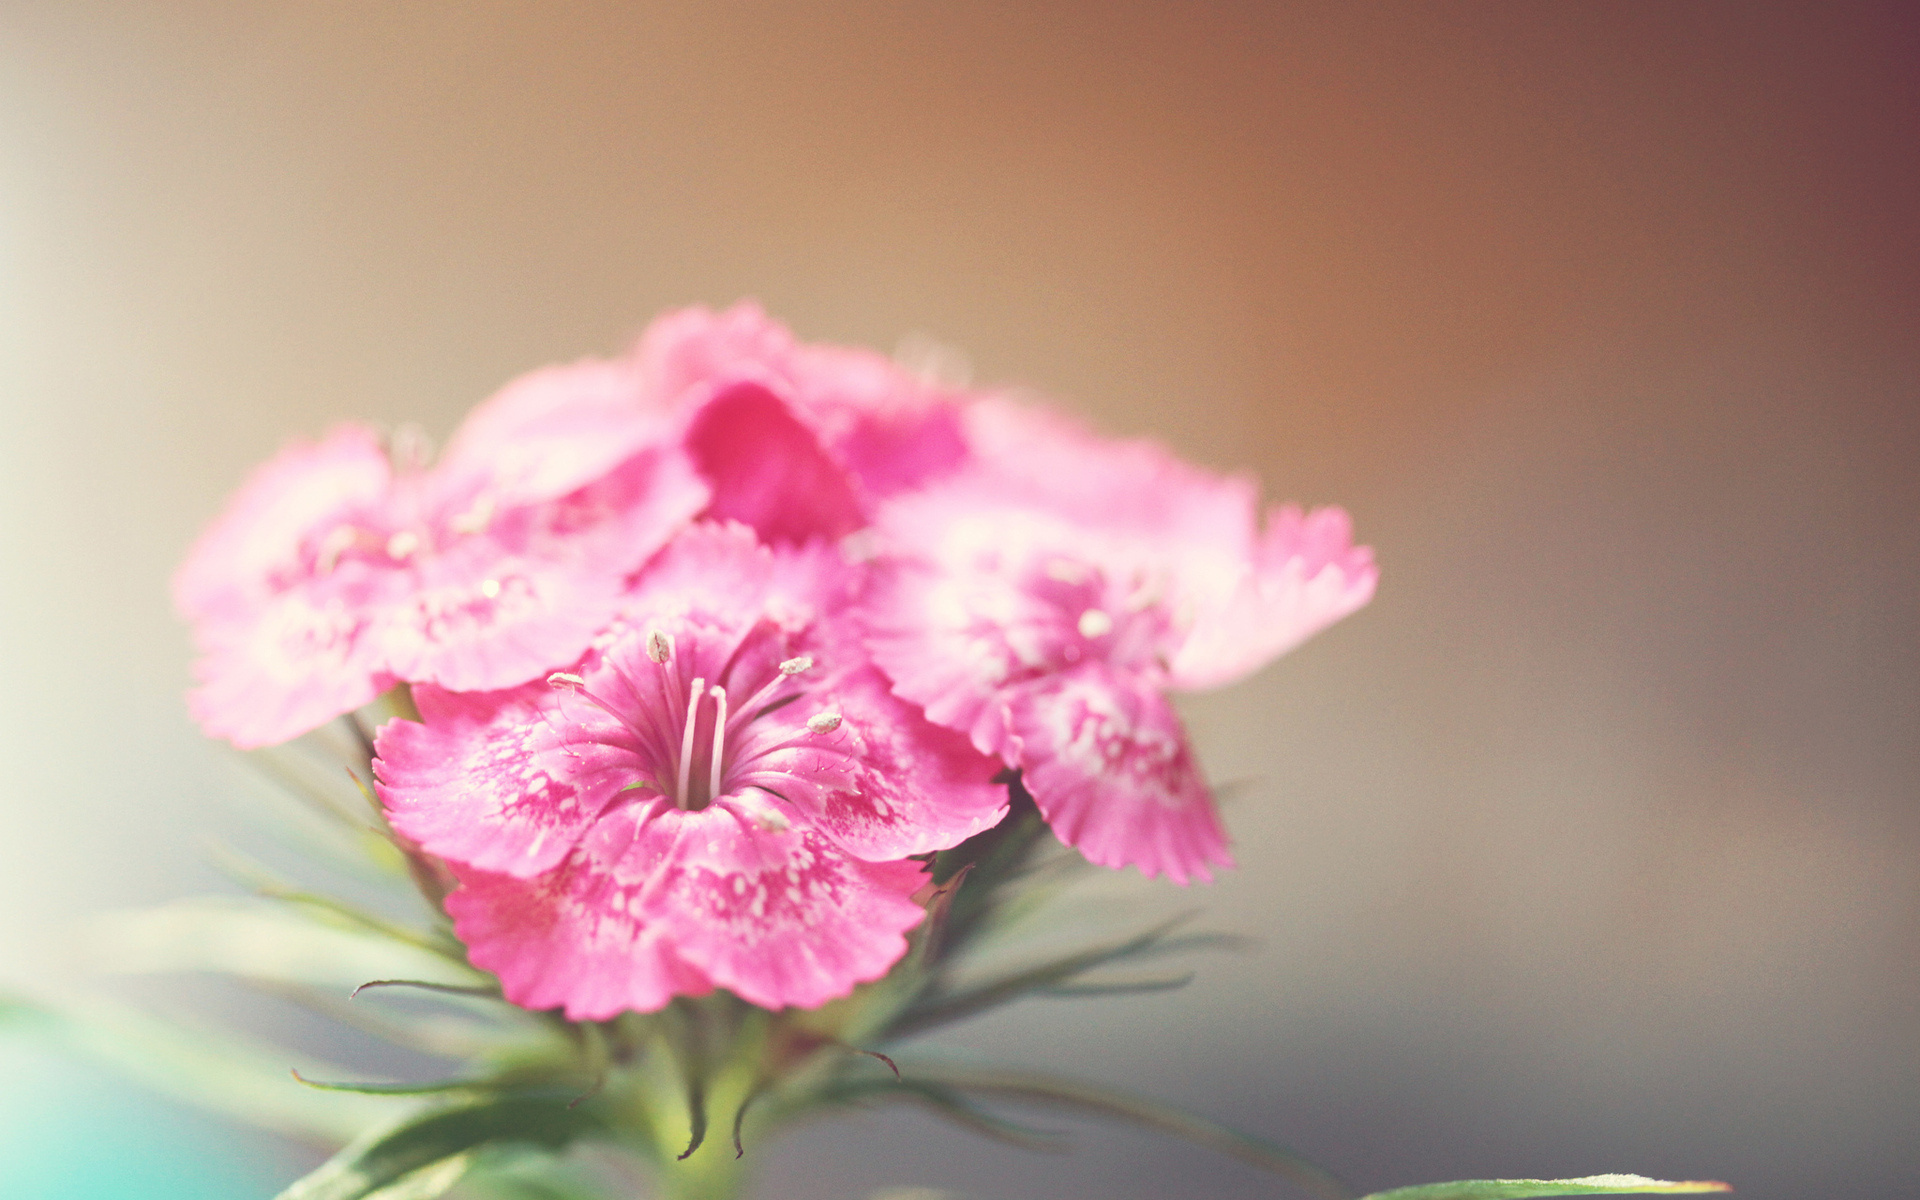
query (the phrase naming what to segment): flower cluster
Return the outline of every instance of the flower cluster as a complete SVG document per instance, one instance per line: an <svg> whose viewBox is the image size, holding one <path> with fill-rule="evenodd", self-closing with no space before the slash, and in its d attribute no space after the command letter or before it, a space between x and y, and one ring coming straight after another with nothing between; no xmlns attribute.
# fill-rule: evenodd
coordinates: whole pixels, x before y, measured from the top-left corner
<svg viewBox="0 0 1920 1200"><path fill-rule="evenodd" d="M1261 508L1252 481L1203 473L1148 442L1115 442L1010 400L937 386L865 351L802 345L751 305L666 315L622 358L543 369L480 405L433 463L415 443L352 425L287 450L259 470L195 547L174 585L202 649L191 707L206 730L246 748L286 741L407 684L419 718L388 721L376 738L375 785L396 833L444 863L460 886L445 901L459 937L516 1003L594 1020L722 987L760 1007L817 1006L889 971L923 913L924 859L999 822L1014 772L1055 834L1094 862L1187 882L1231 862L1215 808L1167 694L1230 683L1370 599L1376 571L1339 509Z"/></svg>

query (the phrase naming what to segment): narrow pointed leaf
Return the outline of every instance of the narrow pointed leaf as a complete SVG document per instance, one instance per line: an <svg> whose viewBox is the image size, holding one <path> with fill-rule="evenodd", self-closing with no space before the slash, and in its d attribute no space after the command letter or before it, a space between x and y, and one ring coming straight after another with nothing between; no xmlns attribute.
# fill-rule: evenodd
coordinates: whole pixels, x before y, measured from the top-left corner
<svg viewBox="0 0 1920 1200"><path fill-rule="evenodd" d="M1142 1125L1271 1171L1328 1200L1349 1200L1356 1193L1335 1175L1292 1150L1173 1106L1119 1089L1035 1072L945 1063L916 1057L907 1061L908 1079L927 1079L962 1093L1041 1105ZM1437 1197L1397 1197L1393 1200L1441 1200Z"/></svg>
<svg viewBox="0 0 1920 1200"><path fill-rule="evenodd" d="M1614 1174L1555 1180L1469 1180L1410 1186L1370 1194L1363 1200L1529 1200L1540 1197L1640 1194L1681 1194L1731 1191L1730 1185L1719 1181L1663 1181L1636 1175Z"/></svg>
<svg viewBox="0 0 1920 1200"><path fill-rule="evenodd" d="M1061 985L1099 966L1149 953L1168 939L1169 933L1197 915L1190 912L1178 915L1121 942L1075 953L954 993L935 996L913 1006L887 1030L888 1037L901 1038L937 1025L950 1023L1011 1001L1030 993Z"/></svg>
<svg viewBox="0 0 1920 1200"><path fill-rule="evenodd" d="M411 1084L403 1083L326 1081L307 1078L296 1069L290 1073L295 1080L306 1087L324 1091L347 1092L369 1095L421 1095L481 1089L491 1086L487 1080L458 1079Z"/></svg>
<svg viewBox="0 0 1920 1200"><path fill-rule="evenodd" d="M597 1133L601 1127L589 1115L555 1100L511 1097L476 1104L428 1111L356 1141L306 1177L282 1192L276 1200L366 1200L414 1173L482 1147L504 1144L521 1144L557 1150L577 1138Z"/></svg>
<svg viewBox="0 0 1920 1200"><path fill-rule="evenodd" d="M1196 972L1188 972L1181 975L1163 978L1132 981L1073 983L1062 984L1042 989L1038 994L1053 998L1098 997L1144 994L1181 989L1196 978Z"/></svg>
<svg viewBox="0 0 1920 1200"><path fill-rule="evenodd" d="M1067 1136L1063 1131L1042 1129L1011 1120L988 1111L973 1103L959 1090L930 1081L909 1078L901 1081L887 1080L863 1081L836 1086L818 1094L816 1099L830 1103L846 1103L864 1100L902 1100L917 1104L937 1116L978 1135L1024 1149L1043 1152L1056 1152L1066 1148Z"/></svg>

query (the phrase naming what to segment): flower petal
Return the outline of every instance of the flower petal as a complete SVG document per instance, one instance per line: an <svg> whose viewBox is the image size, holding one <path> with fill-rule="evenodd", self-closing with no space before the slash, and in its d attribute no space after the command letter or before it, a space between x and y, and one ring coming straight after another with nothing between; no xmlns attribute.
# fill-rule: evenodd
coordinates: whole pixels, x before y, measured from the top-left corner
<svg viewBox="0 0 1920 1200"><path fill-rule="evenodd" d="M950 847L998 822L1008 809L1006 788L992 781L1001 763L975 750L962 736L929 723L916 708L890 693L885 677L871 666L862 666L808 689L804 704L789 705L763 719L763 736L789 743L741 767L729 780L735 790L754 786L776 793L847 854L873 863ZM822 712L839 718L828 731L812 733L805 722Z"/></svg>
<svg viewBox="0 0 1920 1200"><path fill-rule="evenodd" d="M1232 861L1211 795L1196 767L1177 715L1153 686L1093 663L1014 690L1008 701L1012 756L1035 803L1055 834L1096 864L1114 867L1137 865L1148 878L1164 873L1177 883L1211 879L1213 866L1231 867Z"/></svg>
<svg viewBox="0 0 1920 1200"><path fill-rule="evenodd" d="M224 599L270 590L276 578L300 569L302 554L314 553L313 541L324 536L335 525L382 501L391 480L391 468L378 434L365 426L343 425L318 442L296 441L255 470L198 540L171 581L176 605L182 614L197 620Z"/></svg>
<svg viewBox="0 0 1920 1200"><path fill-rule="evenodd" d="M925 911L910 898L927 879L919 862L868 863L844 854L828 839L785 814L785 827L753 802L728 797L699 812L665 812L655 823L681 826L674 855L665 864L635 850L622 859L614 874L629 887L653 882L645 894L648 916L671 927L668 935L678 954L745 1000L765 1008L816 1007L884 974L907 951L905 933L922 919Z"/></svg>
<svg viewBox="0 0 1920 1200"><path fill-rule="evenodd" d="M627 1011L656 1012L678 995L702 995L712 990L713 982L675 953L667 924L636 919L629 902L637 891L582 855L532 881L455 866L461 886L447 897L446 907L474 965L497 975L508 1000L530 1009L563 1008L571 1021L605 1020Z"/></svg>
<svg viewBox="0 0 1920 1200"><path fill-rule="evenodd" d="M715 491L708 514L716 519L740 521L754 528L768 542L801 542L813 537L838 538L866 523L848 471L825 452L813 432L795 418L783 402L763 386L743 382L723 390L701 409L688 432L687 447Z"/></svg>
<svg viewBox="0 0 1920 1200"><path fill-rule="evenodd" d="M647 782L647 772L626 728L584 699L538 684L492 693L455 693L429 686L417 686L412 694L425 723L394 719L382 727L376 740L375 786L395 828L431 853L468 867L527 879L549 871L562 862L600 814L632 785Z"/></svg>

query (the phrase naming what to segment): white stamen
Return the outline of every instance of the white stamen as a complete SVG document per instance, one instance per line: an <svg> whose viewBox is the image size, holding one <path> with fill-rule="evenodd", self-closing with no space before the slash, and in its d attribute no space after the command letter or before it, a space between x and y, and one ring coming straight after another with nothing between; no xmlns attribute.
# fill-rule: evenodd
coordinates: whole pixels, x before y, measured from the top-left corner
<svg viewBox="0 0 1920 1200"><path fill-rule="evenodd" d="M816 734L823 734L831 732L838 728L842 722L842 716L835 712L828 711L819 713L809 718L806 724L809 731Z"/></svg>
<svg viewBox="0 0 1920 1200"><path fill-rule="evenodd" d="M546 679L550 686L557 687L584 687L584 679L580 675L564 672L554 672Z"/></svg>
<svg viewBox="0 0 1920 1200"><path fill-rule="evenodd" d="M677 780L676 805L684 809L687 803L688 790L691 776L693 747L699 702L706 685L704 679L698 677L692 681L688 703Z"/></svg>
<svg viewBox="0 0 1920 1200"><path fill-rule="evenodd" d="M1101 637L1112 631L1114 624L1113 619L1103 610L1091 608L1084 611L1078 619L1077 628L1082 637L1092 639Z"/></svg>
<svg viewBox="0 0 1920 1200"><path fill-rule="evenodd" d="M646 651L649 658L657 664L665 664L671 656L672 644L668 636L656 628L649 632L646 643Z"/></svg>
<svg viewBox="0 0 1920 1200"><path fill-rule="evenodd" d="M320 547L317 566L321 574L329 574L335 567L341 555L355 545L359 537L359 531L349 525L341 525L334 528L327 536Z"/></svg>
<svg viewBox="0 0 1920 1200"><path fill-rule="evenodd" d="M413 531L403 531L391 535L386 547L386 553L392 559L403 561L414 553L420 547L420 538Z"/></svg>
<svg viewBox="0 0 1920 1200"><path fill-rule="evenodd" d="M463 534L476 534L484 532L489 525L494 512L494 501L490 495L483 494L476 498L471 507L466 511L453 517L449 522L449 527L453 532Z"/></svg>
<svg viewBox="0 0 1920 1200"><path fill-rule="evenodd" d="M814 660L809 656L802 655L783 661L778 668L784 676L793 676L805 672L814 665Z"/></svg>
<svg viewBox="0 0 1920 1200"><path fill-rule="evenodd" d="M716 703L716 721L714 729L710 769L709 801L718 798L721 792L724 739L727 717L727 694L724 688L716 685L710 692Z"/></svg>
<svg viewBox="0 0 1920 1200"><path fill-rule="evenodd" d="M500 581L490 578L483 581L479 586L479 591L484 598L491 599L497 598L502 590Z"/></svg>

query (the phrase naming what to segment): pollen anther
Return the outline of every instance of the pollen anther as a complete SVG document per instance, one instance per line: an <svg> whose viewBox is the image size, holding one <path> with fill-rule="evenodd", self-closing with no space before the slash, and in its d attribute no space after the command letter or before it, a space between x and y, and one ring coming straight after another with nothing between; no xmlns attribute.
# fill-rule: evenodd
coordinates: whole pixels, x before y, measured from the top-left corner
<svg viewBox="0 0 1920 1200"><path fill-rule="evenodd" d="M664 664L670 659L672 651L672 643L668 635L656 628L647 633L646 650L649 659L657 664Z"/></svg>
<svg viewBox="0 0 1920 1200"><path fill-rule="evenodd" d="M583 687L585 682L582 676L566 672L554 672L548 676L547 681L552 687Z"/></svg>
<svg viewBox="0 0 1920 1200"><path fill-rule="evenodd" d="M815 663L811 656L802 655L783 661L778 668L784 676L793 676L809 670Z"/></svg>
<svg viewBox="0 0 1920 1200"><path fill-rule="evenodd" d="M1112 617L1102 609L1090 608L1080 614L1077 624L1078 631L1082 637L1091 639L1101 637L1112 631L1114 624Z"/></svg>
<svg viewBox="0 0 1920 1200"><path fill-rule="evenodd" d="M842 716L836 712L827 711L819 713L809 718L806 724L809 731L816 734L823 734L831 732L838 728L842 722Z"/></svg>

